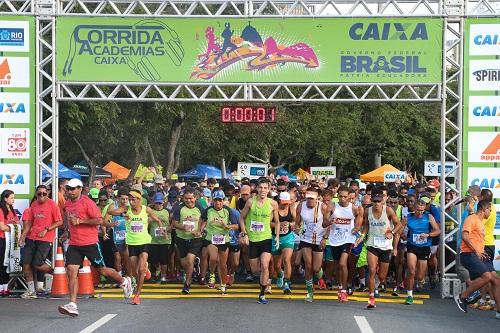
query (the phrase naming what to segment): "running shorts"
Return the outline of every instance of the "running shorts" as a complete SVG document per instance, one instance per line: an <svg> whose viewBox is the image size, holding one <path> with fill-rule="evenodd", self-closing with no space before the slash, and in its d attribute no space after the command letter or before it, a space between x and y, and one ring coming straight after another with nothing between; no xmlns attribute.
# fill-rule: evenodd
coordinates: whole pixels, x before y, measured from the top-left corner
<svg viewBox="0 0 500 333"><path fill-rule="evenodd" d="M377 248L369 246L368 245L367 250L369 252L378 257L379 261L383 263L389 263L390 261L391 254L391 250L384 250Z"/></svg>
<svg viewBox="0 0 500 333"><path fill-rule="evenodd" d="M104 259L101 250L100 246L97 242L97 244L82 246L69 245L66 254L66 266L71 265L78 265L82 268L83 261L85 256L89 260L92 266L100 268L101 267L105 267Z"/></svg>
<svg viewBox="0 0 500 333"><path fill-rule="evenodd" d="M176 242L176 243L179 253L180 258L184 258L185 257L189 254L194 254L192 255L198 256L200 252L202 245L202 239L200 238L193 239L187 240L177 237Z"/></svg>
<svg viewBox="0 0 500 333"><path fill-rule="evenodd" d="M295 245L295 237L293 232L283 236L280 236L279 243L279 249L275 250L275 246L276 244L274 236L272 239L272 254L275 255L280 255L282 251L282 249L288 248L293 250Z"/></svg>
<svg viewBox="0 0 500 333"><path fill-rule="evenodd" d="M474 253L468 252L460 253L460 259L461 263L469 272L471 280L477 279L487 272L494 272L495 270L492 264L488 261L484 262Z"/></svg>
<svg viewBox="0 0 500 333"><path fill-rule="evenodd" d="M272 247L272 239L262 240L264 241L254 242L249 242L249 246L248 255L249 259L255 259L260 257L262 253L271 253Z"/></svg>
<svg viewBox="0 0 500 333"><path fill-rule="evenodd" d="M51 243L43 241L37 240L26 239L26 241L22 255L22 263L31 265L35 266L39 266L43 264L47 258L51 248Z"/></svg>
<svg viewBox="0 0 500 333"><path fill-rule="evenodd" d="M411 244L409 242L406 244L407 254L411 253L415 255L416 256L418 260L423 260L425 261L429 259L431 251L430 246L419 247Z"/></svg>
<svg viewBox="0 0 500 333"><path fill-rule="evenodd" d="M341 257L342 253L347 253L347 254L351 253L354 244L350 243L348 243L338 246L330 246L331 251L332 253L332 257L334 261L339 261Z"/></svg>

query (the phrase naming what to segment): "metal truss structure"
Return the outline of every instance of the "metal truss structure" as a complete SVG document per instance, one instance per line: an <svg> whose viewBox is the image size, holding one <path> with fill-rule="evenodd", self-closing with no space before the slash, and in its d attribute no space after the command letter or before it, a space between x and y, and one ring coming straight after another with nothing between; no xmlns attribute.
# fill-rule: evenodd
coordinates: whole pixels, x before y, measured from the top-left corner
<svg viewBox="0 0 500 333"><path fill-rule="evenodd" d="M58 138L58 101L116 101L215 102L219 101L312 102L432 102L441 103L441 163L449 159L458 163L456 169L449 172L457 175L455 188L445 181L446 175L443 167L441 177L441 193L443 198L447 190L454 190L459 196L462 192L461 183L462 121L463 35L464 19L467 15L480 16L496 16L500 14L500 0L304 0L300 1L286 0L236 0L232 1L214 0L202 1L172 0L0 0L0 15L32 15L36 17L37 102L37 183L41 183L41 173L43 169L49 171L53 176L50 181L56 189L57 184ZM286 84L252 83L226 84L216 83L132 84L125 82L57 82L55 75L55 25L58 16L167 17L348 17L438 17L444 19L443 44L443 76L441 84ZM441 251L442 297L449 297L460 290L461 284L453 270L455 262L445 266L445 255L448 251L457 252L445 244L444 239L457 231L447 234L442 223ZM445 209L456 202L446 204L441 200L442 220L453 218L445 213Z"/></svg>

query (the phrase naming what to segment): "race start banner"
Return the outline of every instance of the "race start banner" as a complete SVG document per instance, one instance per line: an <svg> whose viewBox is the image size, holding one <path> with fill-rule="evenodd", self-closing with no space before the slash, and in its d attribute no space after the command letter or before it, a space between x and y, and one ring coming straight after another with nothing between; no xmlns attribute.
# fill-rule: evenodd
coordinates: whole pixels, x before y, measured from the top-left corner
<svg viewBox="0 0 500 333"><path fill-rule="evenodd" d="M36 77L35 66L35 21L33 17L15 16L0 16L0 152L0 192L11 190L15 193L16 199L14 206L21 212L27 207L34 193L36 165L35 161L36 155L35 103L36 99L35 90Z"/></svg>
<svg viewBox="0 0 500 333"><path fill-rule="evenodd" d="M500 59L500 18L467 18L465 23L464 78L464 89L463 126L462 187L464 192L472 185L478 185L481 189L486 188L492 191L497 214L496 226L494 231L496 246L494 265L496 270L500 272L500 170L499 166L500 156Z"/></svg>
<svg viewBox="0 0 500 333"><path fill-rule="evenodd" d="M254 18L250 19L190 18L166 18L150 19L103 17L58 17L57 22L56 38L57 80L68 82L204 82L293 83L440 83L442 79L442 38L443 20L436 18Z"/></svg>

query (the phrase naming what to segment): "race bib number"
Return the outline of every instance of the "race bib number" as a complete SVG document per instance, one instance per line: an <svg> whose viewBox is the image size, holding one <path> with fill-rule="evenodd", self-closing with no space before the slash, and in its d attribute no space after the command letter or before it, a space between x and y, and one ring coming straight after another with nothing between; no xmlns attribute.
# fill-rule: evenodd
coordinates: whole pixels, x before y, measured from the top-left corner
<svg viewBox="0 0 500 333"><path fill-rule="evenodd" d="M347 239L348 234L348 230L346 229L336 229L333 235L333 239L338 242L346 241Z"/></svg>
<svg viewBox="0 0 500 333"><path fill-rule="evenodd" d="M166 228L164 227L159 227L154 229L154 236L156 237L160 237L164 236L166 232Z"/></svg>
<svg viewBox="0 0 500 333"><path fill-rule="evenodd" d="M383 248L387 247L389 239L388 239L384 237L379 237L375 236L374 239L374 246L378 248Z"/></svg>
<svg viewBox="0 0 500 333"><path fill-rule="evenodd" d="M217 245L221 245L225 244L225 236L223 235L212 235L212 244Z"/></svg>
<svg viewBox="0 0 500 333"><path fill-rule="evenodd" d="M314 232L316 228L316 224L312 223L311 223L307 225L306 228L306 232L310 233Z"/></svg>
<svg viewBox="0 0 500 333"><path fill-rule="evenodd" d="M287 222L284 222L280 223L280 234L287 234L289 232L290 228L289 223Z"/></svg>
<svg viewBox="0 0 500 333"><path fill-rule="evenodd" d="M135 233L139 233L143 232L144 228L144 224L140 223L131 223L131 232Z"/></svg>
<svg viewBox="0 0 500 333"><path fill-rule="evenodd" d="M115 240L117 241L121 241L125 240L126 232L125 230L115 230Z"/></svg>
<svg viewBox="0 0 500 333"><path fill-rule="evenodd" d="M251 231L254 232L263 232L264 230L264 224L263 222L251 221L250 228Z"/></svg>
<svg viewBox="0 0 500 333"><path fill-rule="evenodd" d="M413 234L413 243L418 245L425 244L427 242L427 238L422 237L420 236L424 234Z"/></svg>
<svg viewBox="0 0 500 333"><path fill-rule="evenodd" d="M195 227L195 222L193 221L183 221L183 225L185 229L185 231L194 231Z"/></svg>

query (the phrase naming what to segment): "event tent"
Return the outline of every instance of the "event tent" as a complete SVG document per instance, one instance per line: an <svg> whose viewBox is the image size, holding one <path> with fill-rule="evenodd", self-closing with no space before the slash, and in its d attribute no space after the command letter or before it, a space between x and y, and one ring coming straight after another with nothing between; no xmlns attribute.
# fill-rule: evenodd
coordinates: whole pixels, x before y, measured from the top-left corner
<svg viewBox="0 0 500 333"><path fill-rule="evenodd" d="M79 173L65 166L61 163L59 161L58 166L58 176L59 178L70 179L74 178L78 179L82 179ZM50 177L49 172L47 172L44 168L42 171L42 179L46 180L45 179ZM48 165L49 169L50 167L51 169L52 165L50 162Z"/></svg>
<svg viewBox="0 0 500 333"><path fill-rule="evenodd" d="M110 172L112 175L112 180L116 180L127 179L130 173L130 169L128 169L113 161L110 161L102 168L106 171Z"/></svg>
<svg viewBox="0 0 500 333"><path fill-rule="evenodd" d="M361 175L361 181L366 182L384 182L384 173L387 172L399 172L400 170L389 164L386 164L372 171L365 174Z"/></svg>
<svg viewBox="0 0 500 333"><path fill-rule="evenodd" d="M199 179L208 178L222 178L222 171L218 168L213 166L202 164L197 164L194 168L184 173L179 173L178 176L180 178L195 178ZM226 177L231 177L231 171L227 169L226 173Z"/></svg>
<svg viewBox="0 0 500 333"><path fill-rule="evenodd" d="M90 171L88 165L86 161L80 161L72 166L73 169L77 172L83 177L86 178L90 176ZM109 172L100 167L96 166L96 172L95 177L98 178L112 178L112 176L111 172Z"/></svg>

